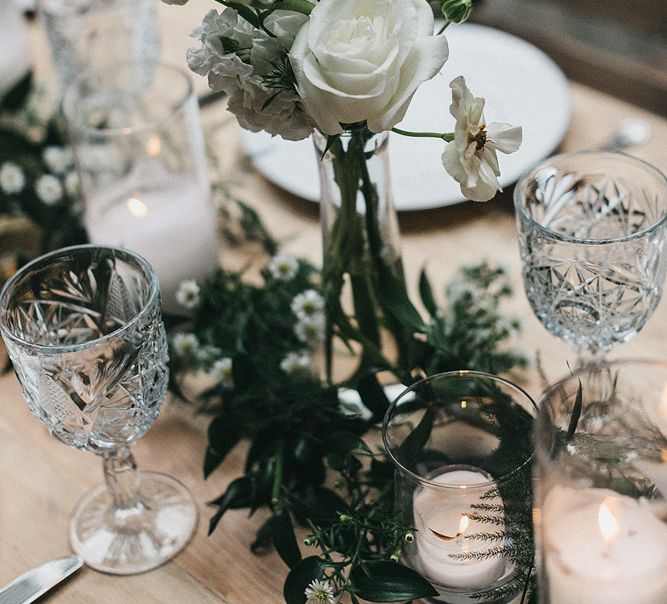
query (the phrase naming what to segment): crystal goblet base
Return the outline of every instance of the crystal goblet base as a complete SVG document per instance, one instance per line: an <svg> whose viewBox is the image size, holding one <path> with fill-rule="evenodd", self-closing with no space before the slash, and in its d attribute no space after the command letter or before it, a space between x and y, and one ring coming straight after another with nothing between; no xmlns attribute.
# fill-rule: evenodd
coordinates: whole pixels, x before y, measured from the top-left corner
<svg viewBox="0 0 667 604"><path fill-rule="evenodd" d="M70 539L73 549L84 558L86 564L99 571L122 575L141 573L158 567L173 557L189 542L197 523L197 507L187 488L174 478L159 473L142 472L134 474L132 479L137 487L136 494L127 500L119 499L108 483L99 485L88 492L78 502L70 522Z"/></svg>

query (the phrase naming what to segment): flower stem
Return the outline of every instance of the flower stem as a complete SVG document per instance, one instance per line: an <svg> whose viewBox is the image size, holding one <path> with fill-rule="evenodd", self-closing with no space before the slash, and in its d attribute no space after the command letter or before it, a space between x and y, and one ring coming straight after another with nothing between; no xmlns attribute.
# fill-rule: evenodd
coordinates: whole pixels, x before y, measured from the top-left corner
<svg viewBox="0 0 667 604"><path fill-rule="evenodd" d="M450 25L451 21L446 21L436 35L441 35L447 28Z"/></svg>
<svg viewBox="0 0 667 604"><path fill-rule="evenodd" d="M271 496L272 504L275 505L279 502L280 492L282 486L283 474L283 463L284 445L284 441L280 441L275 457L275 470L274 479L272 487L272 494Z"/></svg>
<svg viewBox="0 0 667 604"><path fill-rule="evenodd" d="M408 131L394 127L392 128L392 132L399 134L403 136L421 138L436 138L441 139L447 142L450 142L454 140L454 133L421 132Z"/></svg>

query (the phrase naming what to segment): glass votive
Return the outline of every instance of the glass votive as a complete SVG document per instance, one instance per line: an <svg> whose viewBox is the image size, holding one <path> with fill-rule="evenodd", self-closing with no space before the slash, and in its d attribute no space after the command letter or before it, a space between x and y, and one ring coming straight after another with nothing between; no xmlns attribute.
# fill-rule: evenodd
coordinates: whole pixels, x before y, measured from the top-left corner
<svg viewBox="0 0 667 604"><path fill-rule="evenodd" d="M383 423L383 443L395 468L395 505L404 523L415 529L415 539L403 549L404 561L431 582L442 596L437 600L453 604L480 602L508 602L521 593L532 571L533 556L531 468L534 403L522 389L505 380L489 374L471 371L459 371L435 375L418 382L403 392L390 406Z"/></svg>
<svg viewBox="0 0 667 604"><path fill-rule="evenodd" d="M164 308L170 312L182 312L175 300L175 291L184 279L202 280L211 275L218 266L218 245L215 213L212 206L204 143L196 99L189 76L181 69L157 63L136 62L117 64L97 72L83 75L66 89L63 102L63 111L73 147L85 205L85 223L91 242L128 248L146 257L153 265L159 278Z"/></svg>
<svg viewBox="0 0 667 604"><path fill-rule="evenodd" d="M39 13L47 34L55 66L62 80L66 84L77 78L84 70L95 70L114 62L141 60L159 60L160 49L157 17L154 0L39 0Z"/></svg>
<svg viewBox="0 0 667 604"><path fill-rule="evenodd" d="M535 506L535 527L538 555L540 603L547 604L658 604L667 602L667 505L664 498L667 490L667 363L640 360L591 364L552 386L543 397L536 423Z"/></svg>

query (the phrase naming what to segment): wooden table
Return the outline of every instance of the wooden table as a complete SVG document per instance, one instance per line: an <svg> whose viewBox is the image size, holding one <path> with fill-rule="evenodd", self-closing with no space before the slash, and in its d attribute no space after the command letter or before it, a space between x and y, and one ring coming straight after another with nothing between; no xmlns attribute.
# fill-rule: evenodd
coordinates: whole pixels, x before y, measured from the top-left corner
<svg viewBox="0 0 667 604"><path fill-rule="evenodd" d="M168 404L157 423L135 448L140 467L176 476L191 489L199 505L201 517L197 533L188 547L174 560L154 571L133 577L114 577L85 568L43 600L48 602L113 604L135 602L270 604L283 602L281 594L286 568L274 552L258 558L249 552L250 541L265 515L262 511L250 519L244 511L228 511L212 538L205 537L210 512L205 503L222 492L230 480L240 474L243 445L233 452L222 468L205 482L201 470L205 444L205 421L195 421L183 406ZM79 496L102 480L100 461L93 456L59 444L29 413L13 374L0 378L0 474L3 492L0 501L0 586L27 569L68 552L68 518ZM408 278L414 286L419 268L426 263L435 283L444 284L459 266L489 259L506 267L517 292L507 310L521 319L524 331L515 343L529 356L540 350L545 368L552 378L566 373L566 360L573 358L567 347L550 337L534 317L523 294L510 191L488 204L467 203L453 207L401 215L403 250ZM238 194L252 203L286 250L319 261L320 239L317 207L279 191L250 170L238 175L240 153L236 125L231 121L221 130L218 143L224 173L236 175ZM632 152L667 171L667 120L572 82L573 120L561 150L592 148L609 138L619 119L639 116L649 121L653 129L653 140ZM193 0L185 7L160 7L166 56L173 62L181 61L188 42L186 35L212 4L207 0ZM621 348L620 355L667 356L667 302L665 298L640 336ZM42 73L48 71L43 37L35 30L34 43L38 66ZM206 109L204 120L208 127L225 119L224 102ZM537 397L540 389L532 369L517 378ZM238 265L238 254L223 248L220 257L226 266Z"/></svg>

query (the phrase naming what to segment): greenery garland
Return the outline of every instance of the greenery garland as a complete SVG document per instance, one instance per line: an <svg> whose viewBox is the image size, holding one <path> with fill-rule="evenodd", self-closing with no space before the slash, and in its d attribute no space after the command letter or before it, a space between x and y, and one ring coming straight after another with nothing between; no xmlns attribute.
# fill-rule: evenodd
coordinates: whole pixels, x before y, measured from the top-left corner
<svg viewBox="0 0 667 604"><path fill-rule="evenodd" d="M437 595L421 575L400 563L403 546L414 539L413 528L400 523L393 509L393 468L382 452L361 437L375 434L389 402L378 377L408 384L424 375L462 368L498 373L525 365L524 357L502 347L519 325L500 316L499 305L511 293L502 271L484 264L462 269L446 290L447 307L438 306L425 271L420 276L419 288L426 321L399 289L397 298L387 300L395 312L416 335L411 342L410 366L393 365L380 356L350 383L331 385L321 382L313 368L313 353L321 336L319 274L311 264L283 255L274 256L279 248L252 208L234 196L219 178L212 185L224 222L222 233L229 244L258 241L272 259L262 272L262 286L248 284L243 274L221 270L207 283L184 282L180 294L181 303L194 315L187 331L176 333L171 340L171 391L187 399L182 387L186 377L195 372L209 385L196 396L200 410L212 415L204 464L205 477L212 473L241 439L251 440L243 473L211 504L215 509L208 532L212 532L228 509L268 507L272 515L259 529L252 547L254 552L273 544L290 569L283 589L286 603L332 602L346 592L354 604L362 600L392 602ZM51 147L66 151L64 135L53 115L39 117L29 108L42 101L30 74L0 100L0 165L9 161L20 167L24 180L19 190L0 191L0 214L24 218L37 227L40 242L16 262L54 248L86 241L76 188L65 186L66 170L71 170L71 161L54 173L45 153ZM513 558L527 578L532 574L532 535L529 517L520 506L525 532L510 536L521 555ZM60 197L47 203L34 194L37 181L45 174L61 180ZM293 528L298 524L311 530L304 543L317 552L303 559ZM525 500L526 493L502 493L504 501ZM183 319L164 317L172 327ZM499 540L498 532L489 531L489 541ZM480 518L490 511L481 507Z"/></svg>

